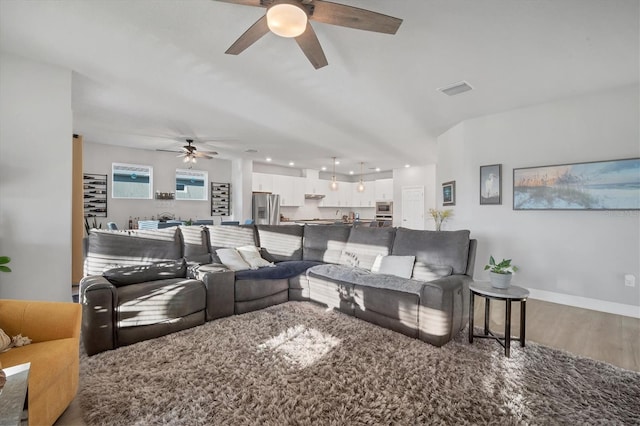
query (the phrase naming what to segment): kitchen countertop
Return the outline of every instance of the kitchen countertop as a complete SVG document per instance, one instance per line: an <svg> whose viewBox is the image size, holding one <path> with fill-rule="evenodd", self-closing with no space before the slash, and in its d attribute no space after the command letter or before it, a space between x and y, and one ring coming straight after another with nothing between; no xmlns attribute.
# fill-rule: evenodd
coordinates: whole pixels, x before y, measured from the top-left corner
<svg viewBox="0 0 640 426"><path fill-rule="evenodd" d="M326 219L290 219L288 220L281 221L281 223L286 223L307 224L326 225L341 224L339 223L346 224L352 224L357 221L345 221ZM357 223L369 223L373 221L373 219L360 219Z"/></svg>

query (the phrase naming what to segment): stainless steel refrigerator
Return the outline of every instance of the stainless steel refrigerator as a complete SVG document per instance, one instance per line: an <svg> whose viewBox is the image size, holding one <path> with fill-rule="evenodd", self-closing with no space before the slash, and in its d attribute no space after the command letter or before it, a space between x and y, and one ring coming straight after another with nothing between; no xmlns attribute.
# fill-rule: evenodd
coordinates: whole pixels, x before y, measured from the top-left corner
<svg viewBox="0 0 640 426"><path fill-rule="evenodd" d="M253 193L253 200L252 204L253 208L253 219L255 224L263 224L276 225L280 223L280 197L278 194L262 193Z"/></svg>

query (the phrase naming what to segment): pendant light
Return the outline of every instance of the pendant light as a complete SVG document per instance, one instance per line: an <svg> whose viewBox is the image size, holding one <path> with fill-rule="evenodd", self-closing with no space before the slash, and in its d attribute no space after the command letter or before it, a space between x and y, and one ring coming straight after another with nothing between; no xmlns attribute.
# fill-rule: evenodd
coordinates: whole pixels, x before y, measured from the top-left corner
<svg viewBox="0 0 640 426"><path fill-rule="evenodd" d="M337 191L338 189L338 184L336 180L335 169L336 161L336 157L332 157L333 161L333 170L332 179L330 185L330 189L333 191Z"/></svg>
<svg viewBox="0 0 640 426"><path fill-rule="evenodd" d="M360 165L361 165L360 176L360 180L357 186L357 192L359 192L361 193L365 191L365 186L363 180L363 162L361 162Z"/></svg>

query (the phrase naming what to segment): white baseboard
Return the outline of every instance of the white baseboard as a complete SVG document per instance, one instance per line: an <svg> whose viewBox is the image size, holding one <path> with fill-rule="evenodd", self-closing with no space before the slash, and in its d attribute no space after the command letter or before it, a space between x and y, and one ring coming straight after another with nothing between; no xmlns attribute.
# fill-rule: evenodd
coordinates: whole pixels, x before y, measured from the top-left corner
<svg viewBox="0 0 640 426"><path fill-rule="evenodd" d="M577 296L534 289L530 288L530 298L555 303L567 305L571 306L614 314L636 318L640 318L640 306L634 305L630 305Z"/></svg>

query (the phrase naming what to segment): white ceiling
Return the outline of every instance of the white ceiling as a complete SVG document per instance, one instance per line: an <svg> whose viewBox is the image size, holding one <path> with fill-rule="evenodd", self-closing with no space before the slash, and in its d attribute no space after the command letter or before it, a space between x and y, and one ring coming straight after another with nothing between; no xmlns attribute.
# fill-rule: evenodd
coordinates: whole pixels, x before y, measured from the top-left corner
<svg viewBox="0 0 640 426"><path fill-rule="evenodd" d="M173 139L190 136L207 141L224 158L240 156L262 162L267 155L277 164L319 169L335 156L342 161L337 172L359 171L359 162L386 170L409 164L427 164L436 161L435 137L462 120L613 87L638 83L640 57L639 0L335 0L404 19L397 35L378 34L312 22L330 65L315 71L294 41L268 34L237 57L223 53L266 10L208 0L62 1L32 1L0 0L0 49L73 70L73 127L86 141L151 149L172 149L182 145ZM465 79L475 90L450 98L435 89ZM247 155L246 149L255 149L260 152Z"/></svg>

